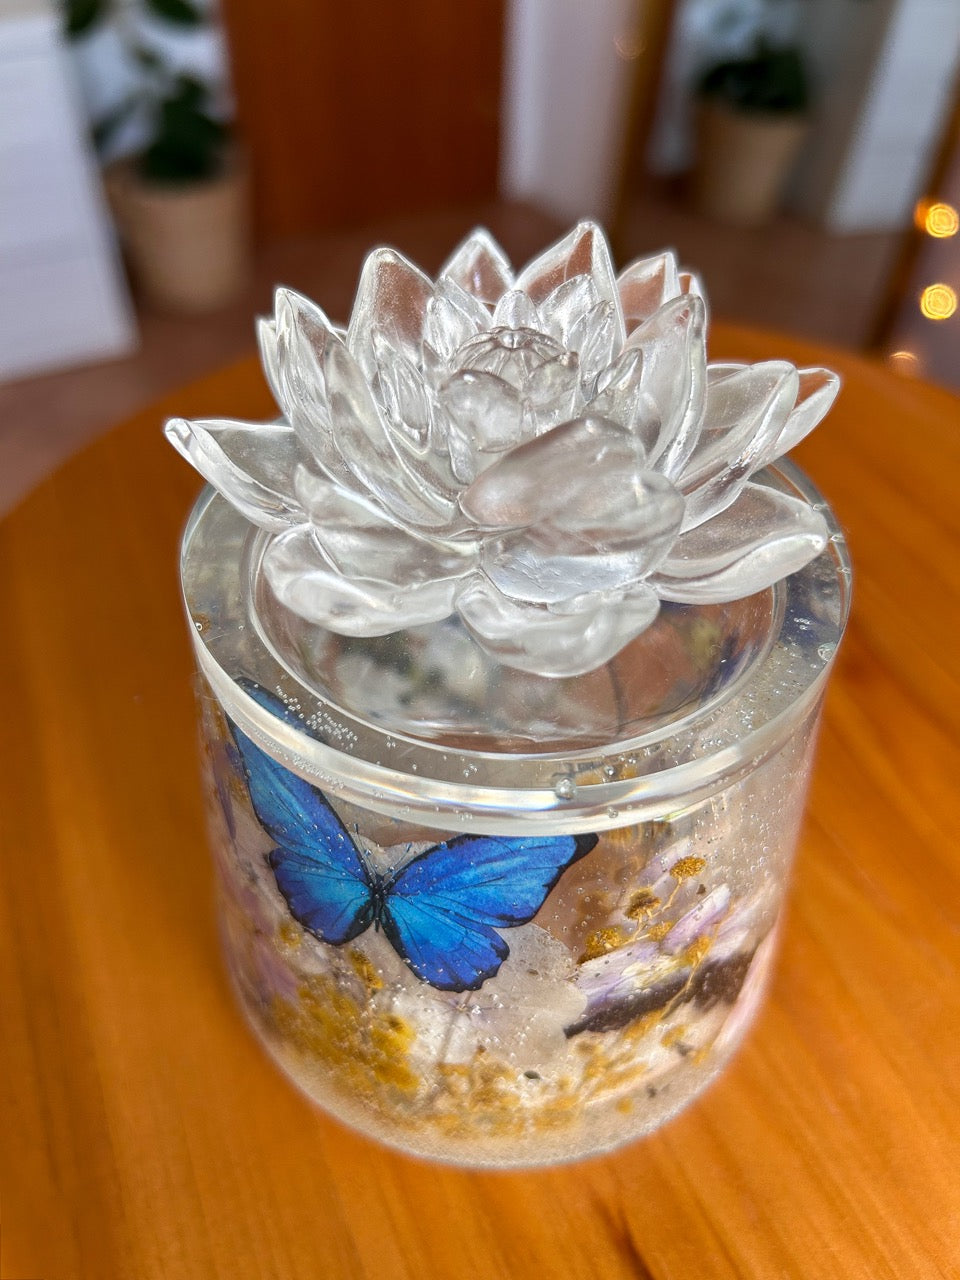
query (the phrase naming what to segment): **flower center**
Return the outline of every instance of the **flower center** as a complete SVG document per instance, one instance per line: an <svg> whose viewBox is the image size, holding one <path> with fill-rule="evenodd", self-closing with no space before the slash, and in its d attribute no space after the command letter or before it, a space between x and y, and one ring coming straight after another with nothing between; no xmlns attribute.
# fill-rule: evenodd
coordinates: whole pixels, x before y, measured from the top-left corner
<svg viewBox="0 0 960 1280"><path fill-rule="evenodd" d="M520 395L530 395L540 372L546 365L556 365L576 378L578 362L575 354L567 351L550 336L525 328L515 329L499 327L480 334L470 339L459 348L452 363L456 368L487 372L494 374L512 386Z"/></svg>

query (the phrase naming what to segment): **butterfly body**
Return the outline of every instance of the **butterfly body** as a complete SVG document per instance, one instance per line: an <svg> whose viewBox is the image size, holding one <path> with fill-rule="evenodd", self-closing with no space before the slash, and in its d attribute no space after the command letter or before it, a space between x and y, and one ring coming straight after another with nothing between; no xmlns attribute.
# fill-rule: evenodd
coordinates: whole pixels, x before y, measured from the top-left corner
<svg viewBox="0 0 960 1280"><path fill-rule="evenodd" d="M510 948L497 930L522 925L533 918L565 869L597 844L596 835L515 837L463 836L432 846L383 874L373 867L320 791L273 760L236 727L232 726L256 816L275 844L268 859L280 891L295 919L322 941L335 946L347 944L371 928L381 930L399 956L419 978L440 989L460 992L477 989L499 970ZM277 698L252 684L247 690L277 716L290 720L292 714Z"/></svg>

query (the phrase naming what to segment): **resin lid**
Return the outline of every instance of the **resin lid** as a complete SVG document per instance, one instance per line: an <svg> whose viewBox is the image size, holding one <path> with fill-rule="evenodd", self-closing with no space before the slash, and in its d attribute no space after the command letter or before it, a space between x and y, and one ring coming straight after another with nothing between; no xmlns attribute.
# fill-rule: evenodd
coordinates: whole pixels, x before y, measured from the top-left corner
<svg viewBox="0 0 960 1280"><path fill-rule="evenodd" d="M518 272L483 228L467 236L433 280L389 246L373 250L365 261L349 323L339 327L315 303L287 287L276 289L274 316L258 323L263 368L282 416L269 422L173 419L165 425L169 440L239 513L267 534L257 566L277 603L306 623L346 637L373 640L452 619L497 666L563 679L597 671L655 623L662 605L726 604L763 591L821 554L829 533L818 509L755 478L819 424L837 396L840 378L827 368L796 368L790 361L712 362L707 359L705 298L699 283L668 251L639 259L617 274L601 227L584 221Z"/></svg>
<svg viewBox="0 0 960 1280"><path fill-rule="evenodd" d="M336 796L431 827L518 833L546 822L553 831L600 830L679 812L773 751L818 700L848 613L850 568L845 543L825 503L798 469L783 462L753 480L820 513L830 534L824 551L796 573L744 599L715 604L663 604L655 622L601 666L583 675L551 679L500 664L455 616L379 637L346 637L306 620L279 603L260 568L271 538L210 489L201 495L184 536L181 577L200 670L229 715L251 737L295 772ZM248 681L277 694L302 719L302 729L273 718L243 687Z"/></svg>

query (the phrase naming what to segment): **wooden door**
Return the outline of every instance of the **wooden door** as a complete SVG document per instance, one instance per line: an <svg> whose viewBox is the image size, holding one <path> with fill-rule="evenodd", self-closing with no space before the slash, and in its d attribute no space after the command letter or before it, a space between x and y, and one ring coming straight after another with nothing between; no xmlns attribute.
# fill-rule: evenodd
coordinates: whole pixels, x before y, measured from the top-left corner
<svg viewBox="0 0 960 1280"><path fill-rule="evenodd" d="M252 160L257 230L263 240L363 222L389 215L489 200L496 194L504 0L273 0L221 0L230 44L239 125Z"/></svg>

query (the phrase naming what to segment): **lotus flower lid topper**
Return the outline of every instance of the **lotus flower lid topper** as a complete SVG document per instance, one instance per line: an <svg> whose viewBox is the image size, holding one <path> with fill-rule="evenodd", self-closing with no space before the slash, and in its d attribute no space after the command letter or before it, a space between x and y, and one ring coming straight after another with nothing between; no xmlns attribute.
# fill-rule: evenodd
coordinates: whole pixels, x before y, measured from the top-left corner
<svg viewBox="0 0 960 1280"><path fill-rule="evenodd" d="M258 322L263 366L284 418L268 424L173 419L165 428L171 441L241 514L272 534L262 567L277 599L304 618L345 636L377 636L458 614L479 645L507 665L553 677L581 674L602 664L655 620L660 602L723 602L750 594L797 570L824 548L828 531L818 511L749 478L800 440L826 413L839 389L836 374L773 360L751 365L706 362L704 301L697 282L668 252L634 262L617 277L600 227L584 222L516 275L490 234L478 229L453 254L434 283L396 251L381 247L367 257L347 331L333 325L320 308L290 289L277 289L275 318Z"/></svg>

